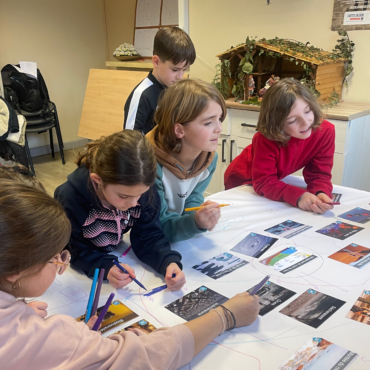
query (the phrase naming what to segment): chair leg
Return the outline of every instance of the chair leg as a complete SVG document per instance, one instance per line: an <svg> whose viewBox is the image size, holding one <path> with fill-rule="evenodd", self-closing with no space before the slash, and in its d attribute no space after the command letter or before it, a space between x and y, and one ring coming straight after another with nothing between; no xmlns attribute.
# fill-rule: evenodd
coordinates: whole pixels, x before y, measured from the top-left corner
<svg viewBox="0 0 370 370"><path fill-rule="evenodd" d="M56 105L52 102L51 103L53 104L54 108L55 126L56 133L59 147L61 157L63 166L65 164L64 153L64 148L60 126L57 111Z"/></svg>
<svg viewBox="0 0 370 370"><path fill-rule="evenodd" d="M53 159L54 157L54 149L53 136L52 129L48 130L49 131L50 145Z"/></svg>
<svg viewBox="0 0 370 370"><path fill-rule="evenodd" d="M32 172L34 176L36 176L35 171L33 165L33 163L30 151L28 144L27 136L25 134L25 148L28 161L29 165L30 169L31 167L31 172Z"/></svg>

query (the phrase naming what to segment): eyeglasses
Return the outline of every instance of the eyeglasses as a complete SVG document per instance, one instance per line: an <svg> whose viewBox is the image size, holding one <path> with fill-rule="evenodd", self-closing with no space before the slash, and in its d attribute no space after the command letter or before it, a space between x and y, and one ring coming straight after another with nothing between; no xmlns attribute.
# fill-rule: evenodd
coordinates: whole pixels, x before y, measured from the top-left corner
<svg viewBox="0 0 370 370"><path fill-rule="evenodd" d="M54 258L55 261L49 261L49 263L54 264L57 266L57 272L60 276L66 270L69 265L71 257L71 256L68 250L64 250L62 253L55 257Z"/></svg>

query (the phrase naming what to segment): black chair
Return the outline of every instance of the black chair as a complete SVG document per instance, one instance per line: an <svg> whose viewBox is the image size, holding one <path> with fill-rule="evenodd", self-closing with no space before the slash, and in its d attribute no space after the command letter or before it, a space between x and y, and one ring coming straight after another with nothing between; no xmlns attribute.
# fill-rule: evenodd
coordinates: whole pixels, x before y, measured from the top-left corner
<svg viewBox="0 0 370 370"><path fill-rule="evenodd" d="M35 133L39 134L48 131L49 131L50 144L52 155L54 158L54 144L53 140L52 129L55 128L57 138L61 157L63 166L65 164L64 153L64 148L57 111L56 105L50 100L48 90L42 75L39 69L37 69L37 75L38 87L41 99L43 100L43 107L35 111L31 109L27 110L22 109L22 104L19 103L19 98L15 90L20 90L16 87L20 84L12 85L12 80L23 81L19 78L20 73L15 70L14 66L10 65L6 65L1 71L5 90L5 98L13 107L17 112L25 117L27 124L25 134L25 148L28 164L28 165L35 176L35 172L26 134ZM27 100L27 107L30 107Z"/></svg>
<svg viewBox="0 0 370 370"><path fill-rule="evenodd" d="M34 112L28 112L21 109L21 114L25 116L27 122L25 138L25 146L28 162L32 172L35 176L35 172L31 155L30 150L28 145L27 134L33 133L37 133L39 134L44 132L49 131L50 145L53 158L54 156L54 143L53 138L52 129L55 128L62 162L63 166L65 164L64 153L64 148L60 126L56 106L53 102L49 101L48 103L50 111L46 113L42 110Z"/></svg>

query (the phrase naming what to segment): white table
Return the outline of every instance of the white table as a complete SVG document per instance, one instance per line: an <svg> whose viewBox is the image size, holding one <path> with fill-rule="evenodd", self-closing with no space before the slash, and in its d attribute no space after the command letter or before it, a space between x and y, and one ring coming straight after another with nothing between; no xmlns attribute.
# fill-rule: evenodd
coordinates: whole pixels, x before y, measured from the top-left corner
<svg viewBox="0 0 370 370"><path fill-rule="evenodd" d="M344 317L365 288L370 290L370 265L357 269L326 257L353 242L370 248L370 223L361 226L364 230L343 241L324 236L314 232L336 220L336 216L357 206L370 209L370 193L340 186L334 186L334 192L342 193L341 205L323 215L317 215L294 208L285 203L273 202L254 193L252 187L245 186L216 194L208 198L223 203L231 203L229 207L222 208L222 216L215 230L196 237L188 241L174 244L173 248L182 254L187 283L181 292L164 291L154 295L152 300L140 295L138 286L133 283L127 288L116 291L107 283L103 285L99 306L103 305L111 292L134 311L157 327L164 325L172 326L184 321L163 307L202 285L206 286L228 297L251 288L267 274L272 275L271 281L294 291L296 295L266 315L257 319L251 326L233 330L219 337L182 369L233 369L264 370L276 369L312 337L322 337L340 346L359 354L358 358L349 369L370 369L370 348L369 344L370 326ZM262 258L273 250L278 251L291 245L313 252L320 257L285 275L259 263L256 259L242 255L237 255L251 263L218 280L214 280L191 268L195 264L229 250L252 231L267 234L262 230L288 219L297 221L314 227L290 239L280 238ZM69 268L64 275L59 276L42 298L49 303L49 314L61 313L77 317L85 312L91 280ZM309 288L316 290L347 302L316 330L278 312ZM163 278L138 262L131 250L127 256L119 259L134 268L138 279L149 289L163 284ZM292 184L304 186L302 178L291 177L287 180Z"/></svg>

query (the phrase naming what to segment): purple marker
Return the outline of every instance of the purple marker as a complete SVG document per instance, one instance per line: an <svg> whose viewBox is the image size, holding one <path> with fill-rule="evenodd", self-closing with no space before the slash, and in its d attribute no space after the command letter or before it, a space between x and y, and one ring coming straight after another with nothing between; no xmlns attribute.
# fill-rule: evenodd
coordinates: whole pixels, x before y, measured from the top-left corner
<svg viewBox="0 0 370 370"><path fill-rule="evenodd" d="M93 331L97 331L107 312L110 306L115 295L114 293L111 293L105 305L100 313L96 322L92 329Z"/></svg>
<svg viewBox="0 0 370 370"><path fill-rule="evenodd" d="M96 315L97 314L98 302L99 301L102 284L105 272L105 270L103 267L100 271L98 280L98 284L97 287L93 304L91 313L92 315Z"/></svg>
<svg viewBox="0 0 370 370"><path fill-rule="evenodd" d="M263 286L269 279L270 277L268 274L260 283L256 285L252 292L249 294L252 296L256 294Z"/></svg>

